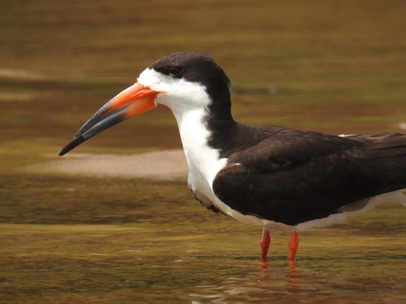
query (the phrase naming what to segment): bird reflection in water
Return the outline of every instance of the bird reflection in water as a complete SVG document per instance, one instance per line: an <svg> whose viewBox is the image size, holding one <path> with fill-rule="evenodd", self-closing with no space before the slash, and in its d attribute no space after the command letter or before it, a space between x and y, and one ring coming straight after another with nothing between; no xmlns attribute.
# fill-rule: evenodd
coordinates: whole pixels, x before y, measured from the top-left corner
<svg viewBox="0 0 406 304"><path fill-rule="evenodd" d="M277 261L274 266L272 262L262 261L259 266L259 271L252 272L248 273L244 276L238 276L234 275L229 277L219 284L211 285L202 285L198 287L200 291L195 290L188 295L194 299L192 303L198 304L203 302L222 303L231 303L237 301L242 301L247 304L253 299L260 299L264 301L286 299L286 297L294 297L301 292L300 283L301 272L297 266L297 262L293 261L285 261L282 268Z"/></svg>

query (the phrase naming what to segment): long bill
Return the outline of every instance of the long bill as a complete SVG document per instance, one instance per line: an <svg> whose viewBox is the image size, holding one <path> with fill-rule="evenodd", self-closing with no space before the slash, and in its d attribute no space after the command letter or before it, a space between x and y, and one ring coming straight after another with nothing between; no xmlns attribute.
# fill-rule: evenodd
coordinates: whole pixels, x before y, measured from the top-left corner
<svg viewBox="0 0 406 304"><path fill-rule="evenodd" d="M135 84L126 89L114 97L97 111L75 134L73 139L66 145L62 148L58 154L61 156L65 154L88 139L105 130L115 125L124 120L152 109L156 107L155 99L157 95L165 92L154 91L136 82Z"/></svg>

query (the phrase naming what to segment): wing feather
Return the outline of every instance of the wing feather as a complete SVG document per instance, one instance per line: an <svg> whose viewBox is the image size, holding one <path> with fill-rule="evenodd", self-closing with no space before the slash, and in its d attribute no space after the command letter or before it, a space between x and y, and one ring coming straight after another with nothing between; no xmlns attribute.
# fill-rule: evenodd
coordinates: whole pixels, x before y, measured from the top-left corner
<svg viewBox="0 0 406 304"><path fill-rule="evenodd" d="M391 134L371 136L355 135L348 137L331 136L313 132L307 132L284 129L271 135L250 147L229 155L227 166L219 172L213 183L214 192L225 203L242 214L253 215L261 218L291 225L328 216L339 212L342 207L380 194L406 188L406 134Z"/></svg>

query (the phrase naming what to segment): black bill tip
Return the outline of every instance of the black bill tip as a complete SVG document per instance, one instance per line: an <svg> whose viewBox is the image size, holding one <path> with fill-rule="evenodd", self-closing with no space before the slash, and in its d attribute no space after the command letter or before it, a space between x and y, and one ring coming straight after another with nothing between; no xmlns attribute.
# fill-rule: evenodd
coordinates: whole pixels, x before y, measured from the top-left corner
<svg viewBox="0 0 406 304"><path fill-rule="evenodd" d="M82 135L75 137L66 145L59 151L58 155L61 156L62 156L79 145L86 140Z"/></svg>

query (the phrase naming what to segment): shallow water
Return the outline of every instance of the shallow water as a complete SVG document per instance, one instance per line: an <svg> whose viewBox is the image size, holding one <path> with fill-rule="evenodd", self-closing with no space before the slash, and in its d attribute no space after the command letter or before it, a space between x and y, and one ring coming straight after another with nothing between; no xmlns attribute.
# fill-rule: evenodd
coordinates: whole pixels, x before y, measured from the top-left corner
<svg viewBox="0 0 406 304"><path fill-rule="evenodd" d="M273 236L268 265L261 264L258 259L260 230L205 210L193 199L184 179L158 180L86 176L28 170L58 160L56 153L91 114L110 98L133 82L140 71L156 59L170 52L187 49L209 53L225 68L233 83L233 114L238 121L251 124L272 124L331 133L363 133L404 132L406 120L405 2L401 1L355 1L308 1L304 3L285 1L200 1L193 5L183 0L135 2L127 0L74 2L46 1L27 3L16 1L3 3L0 12L1 61L0 66L0 169L0 302L7 303L364 303L406 303L405 209L402 205L388 204L365 214L352 215L346 224L301 233L298 260L294 264L286 262L288 234L284 231ZM74 153L125 155L142 152L181 148L174 119L167 108L157 109L119 125L78 147Z"/></svg>
<svg viewBox="0 0 406 304"><path fill-rule="evenodd" d="M161 302L178 303L259 303L270 301L289 303L402 303L404 299L406 259L404 252L404 226L399 218L393 222L392 231L380 230L377 223L368 223L361 232L350 223L344 228L339 227L307 232L301 235L302 244L297 262L291 263L286 262L288 234L274 236L269 263L265 265L259 262L257 242L260 234L259 230L246 227L224 217L214 217L205 219L186 213L183 218L195 217L194 224L179 218L163 222L158 217L132 224L74 225L49 225L5 224L1 225L2 246L0 252L2 257L0 271L3 301L42 303L46 302L127 303ZM385 215L401 211L396 207L381 209Z"/></svg>

